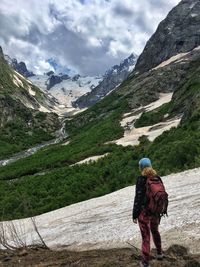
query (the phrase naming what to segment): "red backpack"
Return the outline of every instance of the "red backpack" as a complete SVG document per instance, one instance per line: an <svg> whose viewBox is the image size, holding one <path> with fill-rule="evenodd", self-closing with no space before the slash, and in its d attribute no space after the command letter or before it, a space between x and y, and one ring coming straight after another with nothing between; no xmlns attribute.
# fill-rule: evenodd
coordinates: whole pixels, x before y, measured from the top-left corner
<svg viewBox="0 0 200 267"><path fill-rule="evenodd" d="M167 215L168 201L168 195L165 190L165 188L160 178L161 177L156 177L150 176L152 177L147 177L146 186L147 206L147 210L150 214L155 215L161 215L159 216Z"/></svg>

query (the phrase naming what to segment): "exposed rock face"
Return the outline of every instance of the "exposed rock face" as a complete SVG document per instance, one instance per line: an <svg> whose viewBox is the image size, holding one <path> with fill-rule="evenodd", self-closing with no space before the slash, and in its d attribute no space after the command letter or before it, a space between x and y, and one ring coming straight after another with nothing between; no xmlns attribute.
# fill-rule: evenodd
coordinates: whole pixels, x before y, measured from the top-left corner
<svg viewBox="0 0 200 267"><path fill-rule="evenodd" d="M177 5L159 25L156 31L147 43L142 53L138 59L135 69L134 73L138 72L142 73L149 70L158 65L162 62L177 54L190 51L196 47L200 45L200 0L183 0Z"/></svg>
<svg viewBox="0 0 200 267"><path fill-rule="evenodd" d="M72 81L77 81L81 76L78 74L76 75L72 78Z"/></svg>
<svg viewBox="0 0 200 267"><path fill-rule="evenodd" d="M62 80L62 77L55 75L50 75L48 80L47 83L47 90L50 90L54 85L59 83L62 82L63 78Z"/></svg>
<svg viewBox="0 0 200 267"><path fill-rule="evenodd" d="M17 59L13 58L15 59L10 58L8 55L5 55L5 58L7 62L11 67L22 75L27 78L35 75L34 74L34 73L28 70L25 63L23 62L18 62Z"/></svg>
<svg viewBox="0 0 200 267"><path fill-rule="evenodd" d="M52 71L50 71L45 74L48 76L54 75L54 72Z"/></svg>
<svg viewBox="0 0 200 267"><path fill-rule="evenodd" d="M116 65L106 72L103 79L101 83L90 92L82 96L77 100L73 103L73 106L82 108L90 106L94 104L100 100L125 80L133 69L135 65L137 59L137 55L133 54L130 55L130 56L120 63L120 65Z"/></svg>

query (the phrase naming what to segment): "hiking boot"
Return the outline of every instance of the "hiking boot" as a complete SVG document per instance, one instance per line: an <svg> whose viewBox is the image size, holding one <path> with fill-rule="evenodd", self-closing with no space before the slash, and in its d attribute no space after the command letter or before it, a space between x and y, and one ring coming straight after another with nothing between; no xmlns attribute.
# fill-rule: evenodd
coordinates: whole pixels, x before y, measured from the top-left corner
<svg viewBox="0 0 200 267"><path fill-rule="evenodd" d="M162 253L161 254L157 254L156 257L157 260L163 260L164 256Z"/></svg>
<svg viewBox="0 0 200 267"><path fill-rule="evenodd" d="M140 262L140 267L150 267L150 265L148 263Z"/></svg>

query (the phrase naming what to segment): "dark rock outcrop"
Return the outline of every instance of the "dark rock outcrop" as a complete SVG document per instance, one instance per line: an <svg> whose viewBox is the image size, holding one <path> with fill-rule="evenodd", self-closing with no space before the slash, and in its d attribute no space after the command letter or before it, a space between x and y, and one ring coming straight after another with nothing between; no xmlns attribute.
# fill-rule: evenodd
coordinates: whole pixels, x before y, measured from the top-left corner
<svg viewBox="0 0 200 267"><path fill-rule="evenodd" d="M49 77L46 83L47 89L48 90L49 90L54 86L57 84L61 83L64 80L70 79L70 76L66 74L55 75L53 71L49 71L51 72L46 73Z"/></svg>
<svg viewBox="0 0 200 267"><path fill-rule="evenodd" d="M15 59L13 59L11 65L14 69L25 77L27 78L33 76L34 76L33 72L29 71L27 68L25 63L23 62L21 62L17 63L19 62Z"/></svg>
<svg viewBox="0 0 200 267"><path fill-rule="evenodd" d="M72 81L77 81L81 76L78 74L76 75L72 78Z"/></svg>
<svg viewBox="0 0 200 267"><path fill-rule="evenodd" d="M50 71L45 74L48 76L54 75L54 72L52 71Z"/></svg>
<svg viewBox="0 0 200 267"><path fill-rule="evenodd" d="M23 62L18 62L17 59L13 58L13 59L11 58L7 55L5 55L5 59L8 64L15 70L22 75L27 78L30 77L34 76L34 73L28 70L25 63Z"/></svg>
<svg viewBox="0 0 200 267"><path fill-rule="evenodd" d="M49 90L55 85L63 81L62 77L55 75L51 75L48 80L47 83L47 90Z"/></svg>

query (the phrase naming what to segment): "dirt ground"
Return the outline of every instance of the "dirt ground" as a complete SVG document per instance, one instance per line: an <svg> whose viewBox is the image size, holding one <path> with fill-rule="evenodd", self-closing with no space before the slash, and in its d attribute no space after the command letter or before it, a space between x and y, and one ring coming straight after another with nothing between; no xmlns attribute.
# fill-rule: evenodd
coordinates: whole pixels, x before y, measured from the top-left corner
<svg viewBox="0 0 200 267"><path fill-rule="evenodd" d="M108 250L98 250L79 252L74 252L65 250L59 251L54 251L37 247L37 248L20 249L16 251L0 251L0 267L45 267L49 266L54 267L74 267L78 266L83 267L135 267L139 266L140 252L133 248L116 249ZM151 251L151 267L200 267L200 255L193 255L189 254L186 248L176 245L172 245L165 253L165 258L161 261L155 260L155 251Z"/></svg>

